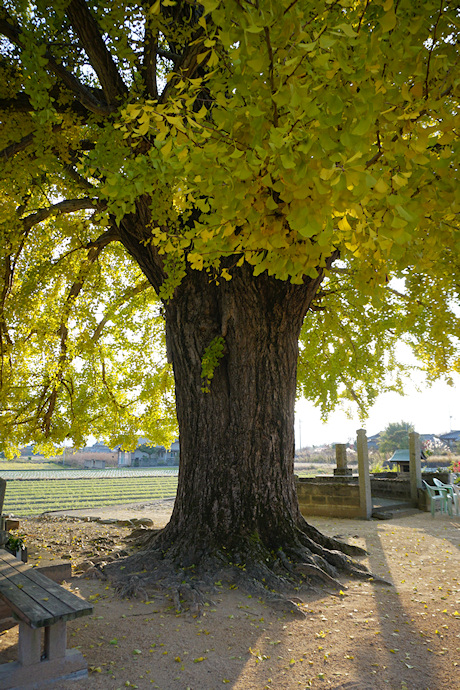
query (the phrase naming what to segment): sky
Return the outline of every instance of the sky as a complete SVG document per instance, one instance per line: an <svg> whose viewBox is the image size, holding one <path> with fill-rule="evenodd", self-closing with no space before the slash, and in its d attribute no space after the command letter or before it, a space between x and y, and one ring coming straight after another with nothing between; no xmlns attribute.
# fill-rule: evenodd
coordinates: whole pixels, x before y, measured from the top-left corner
<svg viewBox="0 0 460 690"><path fill-rule="evenodd" d="M326 425L321 422L319 410L304 399L299 399L296 404L295 432L296 436L296 448L335 443L345 443L356 440L356 431L362 428L366 429L368 437L381 431L390 423L402 421L412 423L416 432L421 433L439 434L454 430L460 430L460 375L452 375L454 386L450 386L442 380L438 380L430 387L424 384L422 375L415 373L405 388L406 393L403 397L395 393L385 393L380 396L370 411L368 420L362 424L357 414L350 420L344 412L339 410L331 414Z"/></svg>

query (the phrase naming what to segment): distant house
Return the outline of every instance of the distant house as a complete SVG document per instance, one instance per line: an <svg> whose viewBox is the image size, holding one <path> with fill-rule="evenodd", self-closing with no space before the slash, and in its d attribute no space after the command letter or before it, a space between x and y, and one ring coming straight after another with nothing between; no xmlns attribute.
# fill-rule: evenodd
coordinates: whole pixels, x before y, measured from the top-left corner
<svg viewBox="0 0 460 690"><path fill-rule="evenodd" d="M367 439L368 445L368 449L371 450L378 450L378 446L381 432L378 433L368 437Z"/></svg>
<svg viewBox="0 0 460 690"><path fill-rule="evenodd" d="M460 442L460 429L455 431L451 431L445 434L441 434L438 438L450 448L448 449L453 449L456 444Z"/></svg>
<svg viewBox="0 0 460 690"><path fill-rule="evenodd" d="M430 442L434 444L438 441L439 441L439 436L435 434L420 434L420 441L422 444L428 442Z"/></svg>
<svg viewBox="0 0 460 690"><path fill-rule="evenodd" d="M88 459L84 460L84 468L87 469L105 469L106 465L106 464L105 460L101 459L97 459L93 458L94 459Z"/></svg>
<svg viewBox="0 0 460 690"><path fill-rule="evenodd" d="M129 467L131 464L131 453L130 451L126 451L119 449L118 452L118 466L121 467Z"/></svg>
<svg viewBox="0 0 460 690"><path fill-rule="evenodd" d="M65 462L74 466L87 467L95 467L102 468L102 463L104 463L104 467L117 467L119 464L119 457L120 451L117 449L112 449L101 442L96 442L94 445L86 447L80 450L69 453L66 453Z"/></svg>
<svg viewBox="0 0 460 690"><path fill-rule="evenodd" d="M100 453L114 453L115 451L111 449L107 446L101 442L97 442L92 446L83 448L83 452Z"/></svg>
<svg viewBox="0 0 460 690"><path fill-rule="evenodd" d="M382 432L377 433L372 436L368 437L368 449L378 450L380 438ZM440 436L433 434L420 434L420 442L423 444L427 442L432 442L430 443L436 444ZM455 433L460 433L460 432L452 432Z"/></svg>
<svg viewBox="0 0 460 690"><path fill-rule="evenodd" d="M140 439L136 450L131 453L130 465L133 467L147 467L170 466L177 466L179 463L180 448L178 439L172 443L171 448L167 449L163 446L149 446L145 439Z"/></svg>
<svg viewBox="0 0 460 690"><path fill-rule="evenodd" d="M20 449L20 460L22 461L41 462L45 460L45 457L40 453L34 452L34 444L32 444L27 446Z"/></svg>
<svg viewBox="0 0 460 690"><path fill-rule="evenodd" d="M36 456L40 456L42 454L36 453L34 451L34 445L32 444L20 449L20 455L23 456L28 456L32 457Z"/></svg>

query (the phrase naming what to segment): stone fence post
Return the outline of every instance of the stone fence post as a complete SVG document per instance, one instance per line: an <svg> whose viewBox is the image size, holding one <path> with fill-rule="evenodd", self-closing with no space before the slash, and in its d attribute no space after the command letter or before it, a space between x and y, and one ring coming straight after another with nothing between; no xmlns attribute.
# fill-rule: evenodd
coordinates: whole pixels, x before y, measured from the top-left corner
<svg viewBox="0 0 460 690"><path fill-rule="evenodd" d="M358 460L359 482L360 510L362 519L371 519L372 513L372 503L371 488L369 468L367 437L366 432L363 428L357 431L357 450Z"/></svg>
<svg viewBox="0 0 460 690"><path fill-rule="evenodd" d="M409 461L410 483L411 500L415 508L418 507L418 490L422 489L421 466L421 452L420 435L414 431L409 434Z"/></svg>

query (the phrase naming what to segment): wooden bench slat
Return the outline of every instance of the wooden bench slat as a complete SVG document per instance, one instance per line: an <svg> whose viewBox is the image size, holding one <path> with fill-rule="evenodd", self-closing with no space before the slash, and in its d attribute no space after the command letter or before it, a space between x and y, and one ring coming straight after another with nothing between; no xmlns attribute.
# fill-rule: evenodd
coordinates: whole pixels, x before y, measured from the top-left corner
<svg viewBox="0 0 460 690"><path fill-rule="evenodd" d="M21 620L34 629L51 625L57 621L62 619L62 616L51 613L47 610L39 603L34 600L31 596L17 587L17 585L8 580L4 580L0 587L0 597L4 599L12 610L16 618Z"/></svg>
<svg viewBox="0 0 460 690"><path fill-rule="evenodd" d="M29 596L39 606L53 616L60 616L72 613L73 609L69 606L61 601L48 591L48 589L37 584L27 577L28 573L24 572L19 572L15 567L0 561L0 592L4 590L10 583ZM11 588L9 588L8 592L12 592Z"/></svg>
<svg viewBox="0 0 460 690"><path fill-rule="evenodd" d="M41 627L48 624L45 619L43 623L43 608L39 606L25 593L20 590L13 584L8 584L0 589L0 595L8 604L16 615L17 616L32 627L34 627L32 624L36 621L42 622Z"/></svg>
<svg viewBox="0 0 460 690"><path fill-rule="evenodd" d="M44 588L50 593L73 609L75 611L83 611L88 612L93 610L93 606L66 589L51 580L37 570L17 560L18 565L16 566L17 570L26 574L27 578Z"/></svg>
<svg viewBox="0 0 460 690"><path fill-rule="evenodd" d="M0 596L8 602L15 614L32 628L37 628L51 625L60 620L71 620L77 617L90 613L93 609L92 605L74 595L28 566L20 562L6 551L0 551Z"/></svg>

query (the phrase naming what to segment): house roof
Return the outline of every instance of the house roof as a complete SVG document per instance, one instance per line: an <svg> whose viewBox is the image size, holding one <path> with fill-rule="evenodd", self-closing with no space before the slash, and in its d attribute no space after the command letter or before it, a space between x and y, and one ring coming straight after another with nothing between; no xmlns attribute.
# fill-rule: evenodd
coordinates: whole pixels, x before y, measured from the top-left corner
<svg viewBox="0 0 460 690"><path fill-rule="evenodd" d="M92 446L91 446L83 448L84 453L85 452L102 453L112 453L116 452L116 451L110 448L101 442L97 442Z"/></svg>
<svg viewBox="0 0 460 690"><path fill-rule="evenodd" d="M399 462L403 461L405 462L409 462L410 458L409 449L399 449L395 451L394 452L394 453L390 459L389 458L388 462Z"/></svg>
<svg viewBox="0 0 460 690"><path fill-rule="evenodd" d="M444 441L453 440L451 441L456 441L460 440L460 430L454 430L456 431L451 431L447 433L439 435L439 438Z"/></svg>
<svg viewBox="0 0 460 690"><path fill-rule="evenodd" d="M434 442L439 439L439 435L435 434L420 434L420 441L424 442L426 441L430 441Z"/></svg>
<svg viewBox="0 0 460 690"><path fill-rule="evenodd" d="M387 461L390 462L398 463L401 462L410 462L410 453L409 449L395 449L393 456ZM425 454L421 450L421 459L425 459Z"/></svg>

